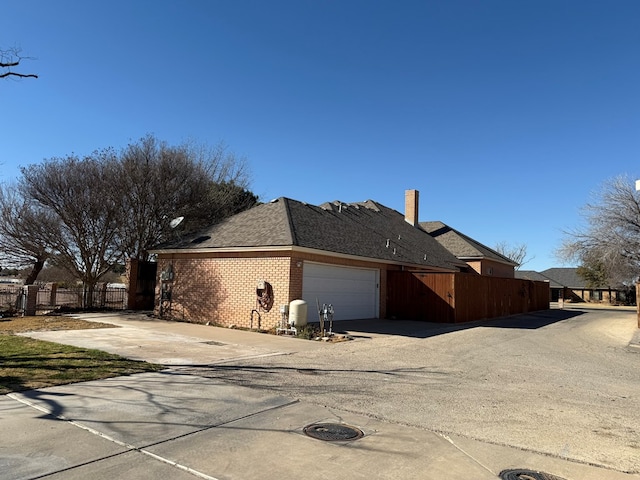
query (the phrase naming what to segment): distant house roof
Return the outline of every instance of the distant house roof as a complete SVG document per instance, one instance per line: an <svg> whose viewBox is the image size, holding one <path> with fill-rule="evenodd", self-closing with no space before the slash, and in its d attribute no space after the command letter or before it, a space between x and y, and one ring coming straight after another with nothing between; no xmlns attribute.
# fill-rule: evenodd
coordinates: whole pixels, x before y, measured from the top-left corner
<svg viewBox="0 0 640 480"><path fill-rule="evenodd" d="M540 272L545 276L553 280L562 286L574 289L583 289L588 288L586 282L577 272L578 268L551 268Z"/></svg>
<svg viewBox="0 0 640 480"><path fill-rule="evenodd" d="M452 228L440 221L430 221L428 222L420 222L420 226L426 231L442 245L459 259L467 261L488 259L516 267L517 263L505 256L473 239Z"/></svg>
<svg viewBox="0 0 640 480"><path fill-rule="evenodd" d="M562 285L559 284L554 280L538 272L529 270L515 270L515 278L520 279L538 281L545 281L550 283L550 288L562 288Z"/></svg>
<svg viewBox="0 0 640 480"><path fill-rule="evenodd" d="M550 281L550 288L558 288L583 289L587 288L586 282L577 272L577 268L551 268L541 272L529 271L515 271L516 277L517 278L533 280Z"/></svg>
<svg viewBox="0 0 640 480"><path fill-rule="evenodd" d="M539 281L547 281L551 280L538 272L530 270L519 270L515 272L515 277L521 279Z"/></svg>
<svg viewBox="0 0 640 480"><path fill-rule="evenodd" d="M177 251L206 251L212 249L254 249L280 247L296 247L393 263L438 270L456 271L465 265L423 230L412 226L405 221L403 214L371 200L355 203L344 203L336 201L316 206L282 197L268 203L257 206L229 218L177 243L156 247L155 252Z"/></svg>

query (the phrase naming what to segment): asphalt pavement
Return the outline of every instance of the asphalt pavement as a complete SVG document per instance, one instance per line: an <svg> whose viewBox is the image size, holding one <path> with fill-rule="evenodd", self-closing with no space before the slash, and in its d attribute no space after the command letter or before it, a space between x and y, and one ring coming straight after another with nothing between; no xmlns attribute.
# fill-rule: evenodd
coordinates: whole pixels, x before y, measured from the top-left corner
<svg viewBox="0 0 640 480"><path fill-rule="evenodd" d="M327 348L323 343L235 330L155 320L143 314L122 313L84 314L80 318L116 324L121 328L33 333L29 336L73 345L93 348L166 365L167 370L10 394L0 397L0 479L188 479L193 478L216 479L359 479L494 480L507 470L540 471L564 480L609 480L640 479L640 475L624 473L548 455L402 425L307 402L272 391L247 387L200 375L185 367L222 365L245 359L287 355ZM415 323L380 323L379 332L365 334L385 336L387 328L415 328Z"/></svg>

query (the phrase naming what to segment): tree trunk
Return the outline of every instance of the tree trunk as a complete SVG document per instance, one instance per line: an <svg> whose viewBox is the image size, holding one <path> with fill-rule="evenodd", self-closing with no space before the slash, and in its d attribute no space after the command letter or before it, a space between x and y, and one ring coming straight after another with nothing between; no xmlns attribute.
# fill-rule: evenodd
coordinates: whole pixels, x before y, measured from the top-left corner
<svg viewBox="0 0 640 480"><path fill-rule="evenodd" d="M94 305L93 297L94 297L95 286L95 282L93 283L84 283L83 289L84 291L84 299L83 297L84 308L91 309Z"/></svg>
<svg viewBox="0 0 640 480"><path fill-rule="evenodd" d="M45 264L45 260L37 259L34 264L31 271L25 280L25 285L33 285L36 280L39 274L42 270Z"/></svg>
<svg viewBox="0 0 640 480"><path fill-rule="evenodd" d="M640 302L637 300L640 299L640 282L639 282L637 283L636 284L636 301L637 319L637 323L639 329L640 327Z"/></svg>

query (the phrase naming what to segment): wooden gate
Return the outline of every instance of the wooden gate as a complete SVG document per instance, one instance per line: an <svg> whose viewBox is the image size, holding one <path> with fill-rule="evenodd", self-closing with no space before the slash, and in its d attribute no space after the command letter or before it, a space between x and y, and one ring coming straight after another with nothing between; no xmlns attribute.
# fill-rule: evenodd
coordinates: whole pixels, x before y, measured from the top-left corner
<svg viewBox="0 0 640 480"><path fill-rule="evenodd" d="M157 267L157 262L140 261L131 258L128 263L128 276L129 280L128 303L128 308L134 310L154 310L155 294Z"/></svg>

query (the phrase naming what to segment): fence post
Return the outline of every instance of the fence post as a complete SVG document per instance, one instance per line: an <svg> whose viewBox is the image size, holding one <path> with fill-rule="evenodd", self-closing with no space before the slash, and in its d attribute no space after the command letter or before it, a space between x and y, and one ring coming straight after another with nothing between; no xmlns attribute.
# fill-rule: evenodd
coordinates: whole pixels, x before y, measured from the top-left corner
<svg viewBox="0 0 640 480"><path fill-rule="evenodd" d="M127 269L126 273L127 277L127 308L137 310L136 294L138 286L139 268L139 260L132 258L127 258Z"/></svg>
<svg viewBox="0 0 640 480"><path fill-rule="evenodd" d="M36 315L37 297L38 292L39 288L37 285L28 285L24 287L25 295L24 316L32 316Z"/></svg>
<svg viewBox="0 0 640 480"><path fill-rule="evenodd" d="M57 297L57 292L58 284L56 283L52 283L51 286L49 302L49 306L54 307L55 309Z"/></svg>
<svg viewBox="0 0 640 480"><path fill-rule="evenodd" d="M106 282L104 283L98 284L100 288L99 289L99 306L100 308L104 308L106 304L107 288L107 284Z"/></svg>
<svg viewBox="0 0 640 480"><path fill-rule="evenodd" d="M639 329L640 327L640 282L636 283L636 301L637 319L637 324Z"/></svg>

